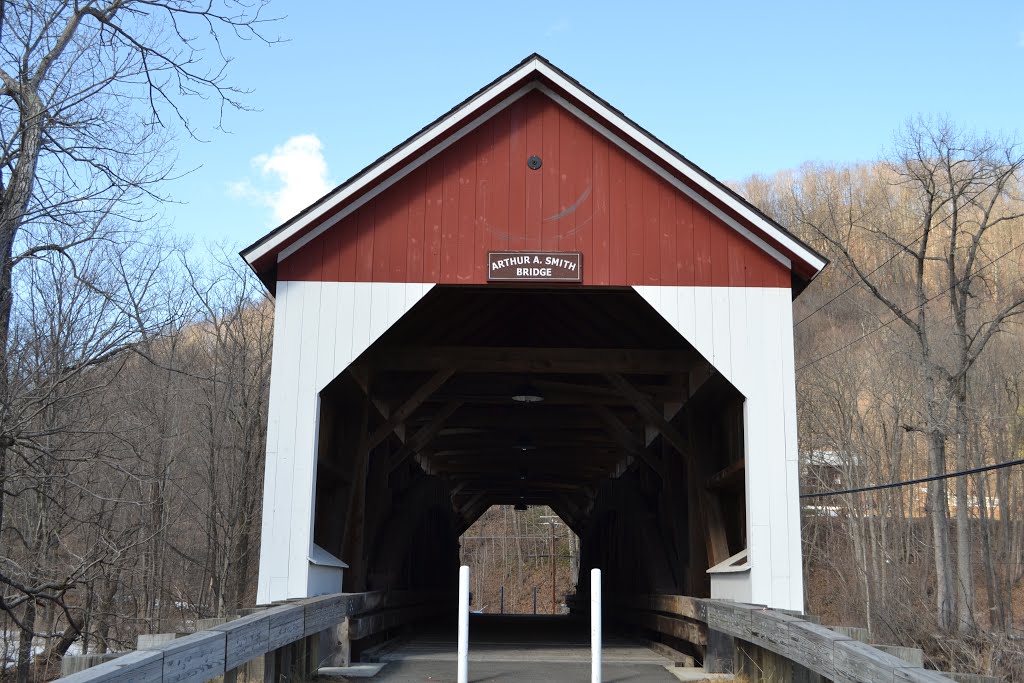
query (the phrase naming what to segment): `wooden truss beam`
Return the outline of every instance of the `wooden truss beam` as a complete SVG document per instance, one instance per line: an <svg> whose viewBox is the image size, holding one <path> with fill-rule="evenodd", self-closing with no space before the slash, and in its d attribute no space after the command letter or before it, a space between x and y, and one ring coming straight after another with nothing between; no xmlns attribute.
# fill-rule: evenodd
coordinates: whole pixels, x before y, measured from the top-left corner
<svg viewBox="0 0 1024 683"><path fill-rule="evenodd" d="M664 416L648 398L634 387L623 377L616 373L606 373L605 376L610 383L633 401L637 410L685 460L692 480L696 483L702 468L694 456L691 444ZM700 490L691 492L698 496L701 503L700 511L706 532L705 537L709 561L712 566L728 558L728 544L720 498L709 493L703 486L699 486Z"/></svg>
<svg viewBox="0 0 1024 683"><path fill-rule="evenodd" d="M442 368L436 372L422 385L397 409L392 412L383 425L379 426L371 435L369 439L369 446L371 450L392 433L398 426L402 424L455 373L453 368Z"/></svg>
<svg viewBox="0 0 1024 683"><path fill-rule="evenodd" d="M682 350L620 349L496 347L457 347L400 347L382 348L365 362L377 371L419 371L449 369L458 372L506 372L540 374L550 373L569 374L597 374L607 372L649 374L677 373L689 367L693 358L692 351Z"/></svg>
<svg viewBox="0 0 1024 683"><path fill-rule="evenodd" d="M483 492L475 494L472 499L459 509L459 514L463 521L464 526L460 533L471 526L483 513L488 508L493 504L493 495Z"/></svg>
<svg viewBox="0 0 1024 683"><path fill-rule="evenodd" d="M609 435L613 437L623 450L632 455L640 455L643 450L643 445L639 438L606 406L593 406L593 410L601 419L602 426Z"/></svg>
<svg viewBox="0 0 1024 683"><path fill-rule="evenodd" d="M444 426L445 424L463 404L459 401L451 401L443 406L425 425L420 428L392 458L388 463L387 472L393 471L405 462L407 458L419 452L430 443L430 442Z"/></svg>
<svg viewBox="0 0 1024 683"><path fill-rule="evenodd" d="M387 405L381 400L370 395L371 372L369 367L353 365L348 368L349 375L362 391L370 405L380 420L387 422L390 416L390 411ZM399 440L404 443L405 438L401 430L396 430L395 433Z"/></svg>
<svg viewBox="0 0 1024 683"><path fill-rule="evenodd" d="M660 432L665 439L686 459L692 458L692 448L687 439L670 423L665 418L661 411L651 402L649 398L637 389L618 373L604 373L609 383L629 398L636 409L649 424Z"/></svg>
<svg viewBox="0 0 1024 683"><path fill-rule="evenodd" d="M745 470L745 460L742 459L734 462L707 478L705 482L706 489L716 489L721 488L742 482Z"/></svg>
<svg viewBox="0 0 1024 683"><path fill-rule="evenodd" d="M620 462L615 468L617 475L621 475L628 463L629 458L637 457L654 471L660 475L664 474L661 464L648 452L643 443L610 409L604 406L595 406L594 410L601 417L603 427L615 438L627 455L625 462Z"/></svg>

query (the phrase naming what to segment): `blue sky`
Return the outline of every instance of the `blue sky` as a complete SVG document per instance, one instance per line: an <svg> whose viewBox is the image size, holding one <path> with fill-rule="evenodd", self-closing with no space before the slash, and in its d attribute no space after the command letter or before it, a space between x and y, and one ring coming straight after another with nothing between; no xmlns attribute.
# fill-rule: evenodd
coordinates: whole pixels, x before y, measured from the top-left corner
<svg viewBox="0 0 1024 683"><path fill-rule="evenodd" d="M964 128L1024 135L1024 2L660 2L321 2L275 0L269 10L287 16L270 30L290 40L274 46L229 43L231 82L254 91L245 101L259 111L228 114L229 134L201 130L208 143L177 138L179 169L197 169L165 188L178 203L166 207L166 218L175 231L196 241L244 246L276 226L281 219L337 184L536 50L670 145L719 178L728 181L795 167L806 161L856 162L875 159L885 152L897 127L916 114L946 114ZM211 109L189 104L201 127L211 122Z"/></svg>

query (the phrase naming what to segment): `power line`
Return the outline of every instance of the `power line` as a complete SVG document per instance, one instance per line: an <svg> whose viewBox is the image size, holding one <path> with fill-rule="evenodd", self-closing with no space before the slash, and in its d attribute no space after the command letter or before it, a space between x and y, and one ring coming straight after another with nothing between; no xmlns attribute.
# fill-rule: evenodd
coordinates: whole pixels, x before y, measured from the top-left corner
<svg viewBox="0 0 1024 683"><path fill-rule="evenodd" d="M976 270L970 275L958 280L948 287L930 297L923 302L905 311L904 316L914 312L946 293L969 278L975 276L987 268L1024 246L1024 242L1017 244ZM894 315L892 318L849 342L797 368L797 372L801 371L856 344L900 319L899 315Z"/></svg>
<svg viewBox="0 0 1024 683"><path fill-rule="evenodd" d="M897 250L894 254L862 278L856 279L846 288L795 323L794 328L797 327L830 305L838 299L861 284L863 279L869 278L891 262L902 253L902 250ZM902 249L907 250L922 239L923 234Z"/></svg>
<svg viewBox="0 0 1024 683"><path fill-rule="evenodd" d="M929 482L980 473L1024 464L1024 458L1001 463L955 472L936 475L910 480L843 490L815 493L801 494L799 498L817 498L887 489Z"/></svg>

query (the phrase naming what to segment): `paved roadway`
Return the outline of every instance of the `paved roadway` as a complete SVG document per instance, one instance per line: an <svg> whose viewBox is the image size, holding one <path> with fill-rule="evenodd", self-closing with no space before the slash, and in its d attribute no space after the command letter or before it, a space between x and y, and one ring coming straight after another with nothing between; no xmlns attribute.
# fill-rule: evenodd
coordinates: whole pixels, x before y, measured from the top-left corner
<svg viewBox="0 0 1024 683"><path fill-rule="evenodd" d="M469 681L534 682L590 682L590 654L589 625L587 620L564 616L520 616L472 615L470 627ZM456 635L451 625L434 625L380 656L380 661L386 663L381 672L370 680L385 683L441 682L456 681ZM669 661L639 643L615 636L606 636L603 646L603 682L676 683L678 679L665 669Z"/></svg>

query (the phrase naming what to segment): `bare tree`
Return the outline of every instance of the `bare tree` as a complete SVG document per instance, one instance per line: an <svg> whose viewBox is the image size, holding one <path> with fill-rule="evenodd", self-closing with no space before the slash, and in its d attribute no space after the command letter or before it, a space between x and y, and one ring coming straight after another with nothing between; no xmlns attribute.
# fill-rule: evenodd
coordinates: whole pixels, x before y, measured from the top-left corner
<svg viewBox="0 0 1024 683"><path fill-rule="evenodd" d="M19 630L18 681L29 681L34 639L42 634L52 642L49 652L60 657L82 632L83 620L73 593L101 573L103 565L119 563L137 541L134 519L115 519L123 507L139 501L131 494L134 463L125 461L118 446L117 405L103 399L106 389L128 363L130 343L164 329L167 318L155 303L169 282L166 245L125 241L126 231L117 226L103 233L107 238L39 255L26 265L16 293L9 359L11 398L8 416L14 437L3 488L11 503L2 533L5 551L0 559L0 608ZM59 623L63 633L54 634Z"/></svg>
<svg viewBox="0 0 1024 683"><path fill-rule="evenodd" d="M226 108L243 108L240 91L225 80L228 61L220 38L263 40L265 0L0 0L0 547L3 557L3 609L20 630L18 681L28 681L33 636L57 621L52 615L62 611L72 641L83 625L65 596L78 585L110 579L96 568L141 539L138 529L120 539L93 536L97 548L72 547L63 525L79 502L93 500L73 518L94 520L90 530L133 528L137 520L117 509L136 492L104 489L103 481L84 480L72 463L122 451L101 435L118 433L101 399L102 387L125 368L123 349L166 331L171 310L156 295L168 278L163 262L171 252L158 243L137 250L153 227L152 208L161 200L160 184L172 171L174 160L166 146L175 127L195 137L201 129L189 117L184 102L190 98L213 100L218 122ZM118 475L109 481L138 483L133 468L105 460Z"/></svg>
<svg viewBox="0 0 1024 683"><path fill-rule="evenodd" d="M954 470L953 455L959 446L967 465L992 465L1016 460L1024 447L1024 419L1020 396L1024 339L1018 317L1022 280L1019 157L1012 143L956 134L950 125L917 123L900 138L899 152L889 162L851 165L814 165L744 182L739 190L835 260L795 303L798 399L803 492L818 493L896 482L895 488L811 498L803 509L804 555L808 608L828 622L868 626L873 639L923 647L930 667L1016 677L1024 676L1024 659L1015 643L1014 599L1024 580L1023 469L1015 467L949 480L950 496L933 483L898 485L933 472L934 439L923 429L931 415L940 429L944 471ZM924 331L935 372L935 402L926 401L927 376L919 336L867 287L870 283L916 323L924 307ZM940 514L946 526L946 562L938 561L933 519ZM950 380L965 366L966 391ZM946 578L945 615L936 608ZM949 133L961 143L934 145ZM948 504L956 507L955 529L948 517ZM924 228L930 244L921 257ZM920 172L921 160L937 172ZM957 305L961 312L960 333L955 322ZM973 245L974 263L967 263Z"/></svg>
<svg viewBox="0 0 1024 683"><path fill-rule="evenodd" d="M185 481L191 491L204 494L190 497L206 551L204 585L210 585L212 613L218 616L243 606L253 574L259 520L272 335L272 314L263 288L238 258L223 256L211 276L189 271L190 292L201 308L202 321L195 326L188 345L190 352L189 371L192 375L196 466L189 469L194 475Z"/></svg>
<svg viewBox="0 0 1024 683"><path fill-rule="evenodd" d="M971 372L993 338L1024 310L1024 294L1018 288L996 289L991 268L1021 246L1006 244L1005 230L1021 217L1020 185L1024 156L1015 142L962 134L946 121L909 123L898 140L898 150L879 186L867 191L858 187L849 173L818 175L811 193L815 198L813 211L807 202L796 202L798 222L826 241L839 262L914 340L914 354L921 373L923 407L920 421L908 421L903 428L925 435L930 475L947 471L947 444L953 439L958 470L971 465L968 391ZM954 571L948 519L948 497L944 480L932 483L927 490L937 580L936 603L941 629L970 631L975 627L968 480L961 477L957 482L957 567ZM883 258L888 269L875 268Z"/></svg>
<svg viewBox="0 0 1024 683"><path fill-rule="evenodd" d="M207 3L188 0L6 0L0 3L0 353L4 362L9 342L15 267L46 252L65 254L74 246L98 237L94 230L113 214L131 222L143 219L148 201L160 198L158 183L169 175L173 159L162 148L167 139L165 123L179 122L190 135L198 133L181 107L184 97L214 98L219 108L242 107L239 90L224 81L228 59L221 49L220 35L262 39L264 0L216 0ZM4 452L17 438L8 419L10 390L6 371L0 375L0 480L7 462ZM3 502L0 498L0 524L3 518Z"/></svg>

